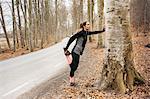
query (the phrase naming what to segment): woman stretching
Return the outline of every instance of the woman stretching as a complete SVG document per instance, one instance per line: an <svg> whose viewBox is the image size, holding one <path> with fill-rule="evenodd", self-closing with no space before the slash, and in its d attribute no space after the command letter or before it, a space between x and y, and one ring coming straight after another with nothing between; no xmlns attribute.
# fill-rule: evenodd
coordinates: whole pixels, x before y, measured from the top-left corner
<svg viewBox="0 0 150 99"><path fill-rule="evenodd" d="M90 26L89 22L84 22L81 27L82 27L82 30L72 36L69 40L66 47L64 49L65 54L69 53L68 52L68 49L71 43L76 39L77 39L76 43L72 50L71 55L72 53L72 63L70 65L71 70L70 71L70 86L74 86L75 84L74 74L77 69L79 63L80 55L82 55L87 41L87 36L89 35L101 33L105 31L105 29L104 29L101 31L89 31L90 27Z"/></svg>

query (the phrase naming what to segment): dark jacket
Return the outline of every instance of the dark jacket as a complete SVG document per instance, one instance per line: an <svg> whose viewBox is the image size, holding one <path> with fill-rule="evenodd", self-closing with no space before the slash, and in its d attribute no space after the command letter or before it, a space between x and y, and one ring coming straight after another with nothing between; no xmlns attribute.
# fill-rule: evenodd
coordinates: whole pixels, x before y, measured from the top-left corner
<svg viewBox="0 0 150 99"><path fill-rule="evenodd" d="M87 36L89 35L101 33L105 31L106 30L98 31L87 31L83 30L79 32L72 36L69 40L65 49L67 50L71 43L76 39L77 39L76 43L72 51L73 52L74 52L79 55L82 55L87 41Z"/></svg>

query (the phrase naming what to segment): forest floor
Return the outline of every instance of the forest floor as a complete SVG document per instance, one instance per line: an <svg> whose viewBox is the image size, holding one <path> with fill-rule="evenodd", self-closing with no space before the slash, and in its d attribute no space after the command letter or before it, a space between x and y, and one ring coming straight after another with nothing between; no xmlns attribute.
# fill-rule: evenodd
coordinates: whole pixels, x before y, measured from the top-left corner
<svg viewBox="0 0 150 99"><path fill-rule="evenodd" d="M141 74L146 80L146 83L143 85L134 87L134 91L130 93L126 94L120 94L117 90L113 90L99 91L95 86L95 82L97 82L99 80L102 69L103 59L103 55L104 49L97 49L96 47L96 43L88 43L83 56L81 57L79 67L75 74L75 76L76 86L74 87L69 86L69 65L68 68L68 72L64 73L61 77L57 78L53 81L51 83L46 89L37 96L34 97L34 99L150 99L150 48L146 48L145 45L149 43L148 38L149 37L134 37L133 40L133 51L135 67Z"/></svg>

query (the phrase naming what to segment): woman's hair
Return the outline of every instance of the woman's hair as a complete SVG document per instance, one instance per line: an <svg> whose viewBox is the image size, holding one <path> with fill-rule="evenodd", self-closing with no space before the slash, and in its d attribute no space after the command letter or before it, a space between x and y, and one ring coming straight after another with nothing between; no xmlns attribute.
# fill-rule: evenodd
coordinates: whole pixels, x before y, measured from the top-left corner
<svg viewBox="0 0 150 99"><path fill-rule="evenodd" d="M82 27L85 26L87 22L86 20L85 22L84 22L80 24L80 28L84 28Z"/></svg>
<svg viewBox="0 0 150 99"><path fill-rule="evenodd" d="M84 27L86 25L87 21L86 21L82 23Z"/></svg>
<svg viewBox="0 0 150 99"><path fill-rule="evenodd" d="M83 28L83 23L81 23L80 26L80 28Z"/></svg>

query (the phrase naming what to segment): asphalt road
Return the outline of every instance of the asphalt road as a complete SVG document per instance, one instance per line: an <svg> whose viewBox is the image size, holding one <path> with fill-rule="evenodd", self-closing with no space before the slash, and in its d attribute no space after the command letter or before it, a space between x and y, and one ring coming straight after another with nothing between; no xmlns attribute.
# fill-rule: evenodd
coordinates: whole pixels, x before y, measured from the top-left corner
<svg viewBox="0 0 150 99"><path fill-rule="evenodd" d="M45 81L46 81L56 76L62 71L68 67L67 64L63 51L63 48L68 40L68 38L65 38L59 43L48 48L35 52L25 55L10 59L3 61L0 62L0 99L15 99L20 95L32 89L32 88L37 86ZM69 48L71 49L73 46L73 45Z"/></svg>

